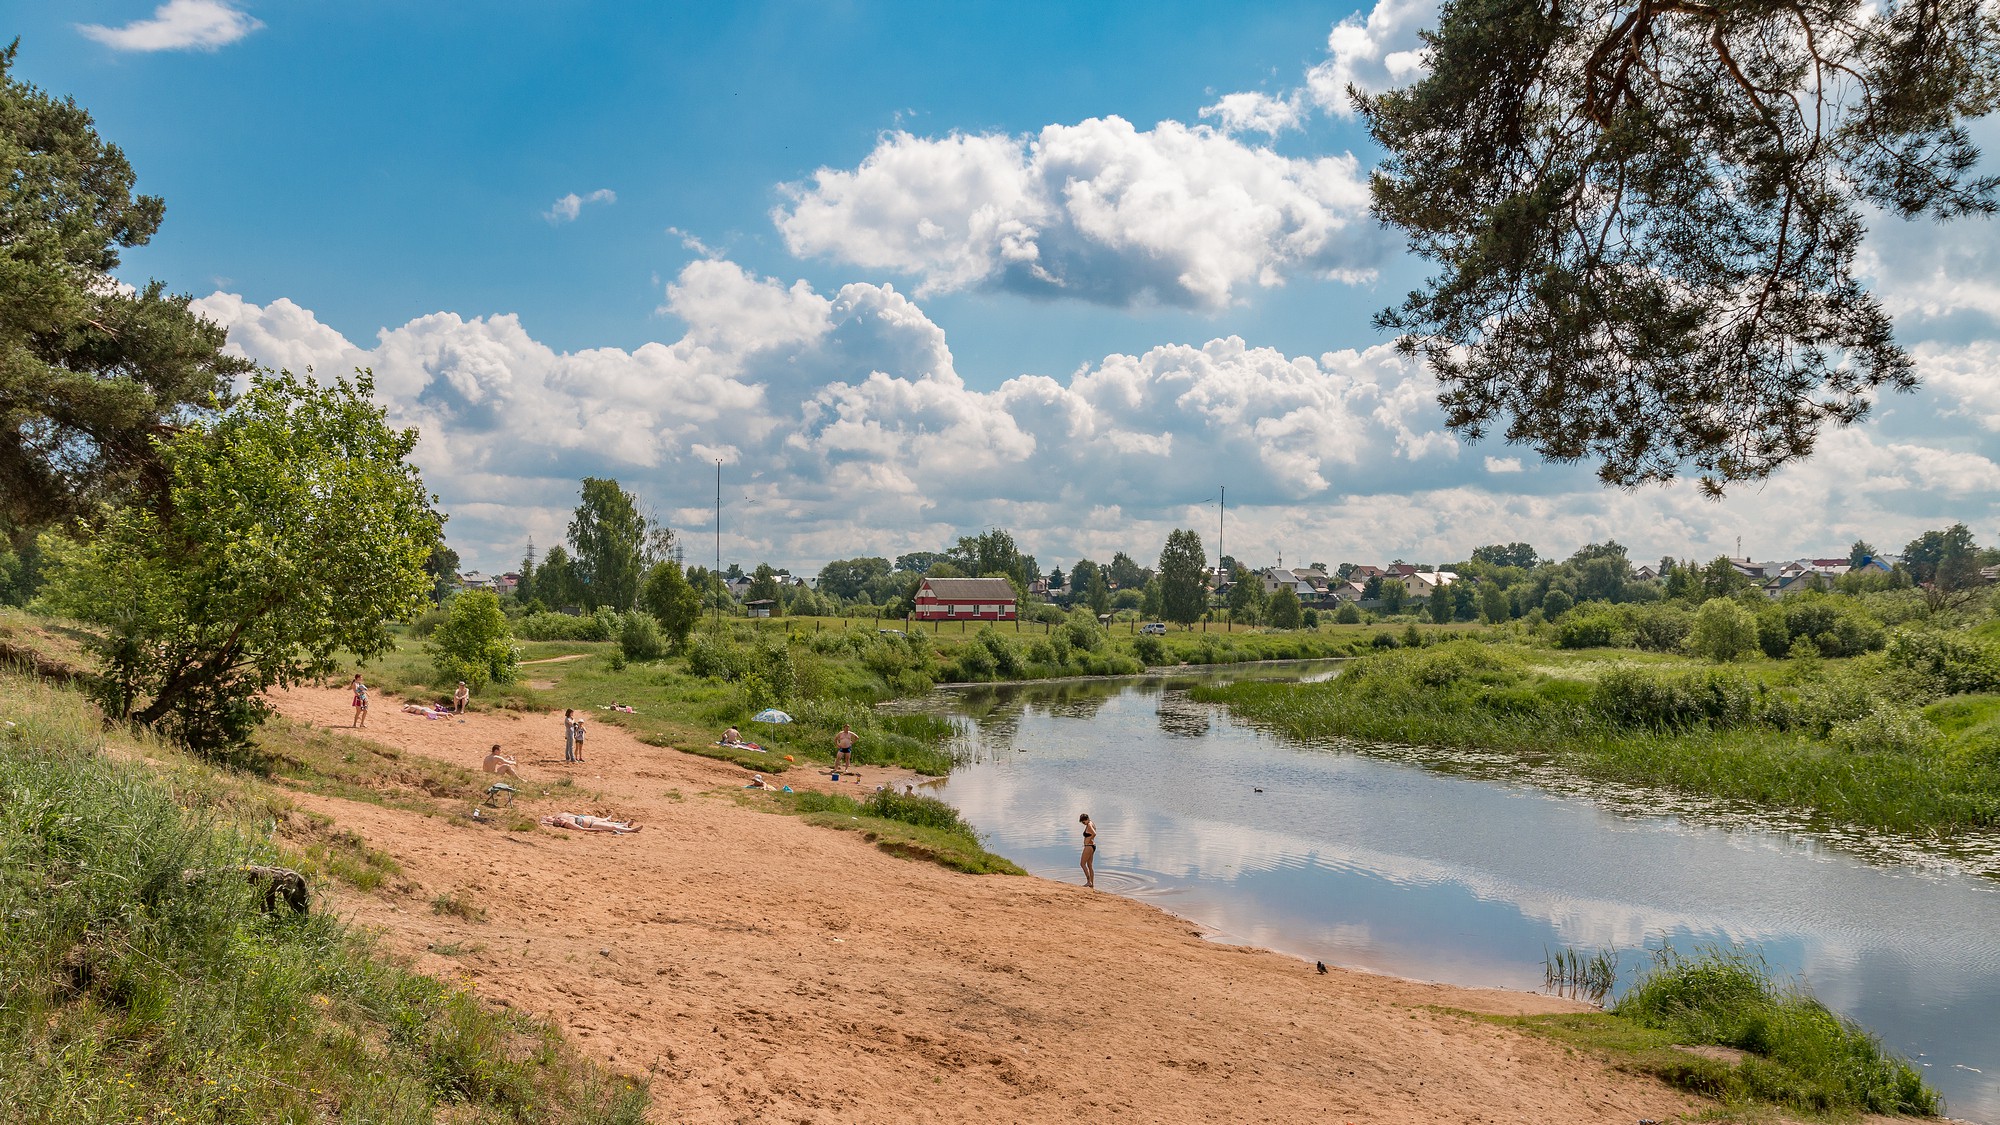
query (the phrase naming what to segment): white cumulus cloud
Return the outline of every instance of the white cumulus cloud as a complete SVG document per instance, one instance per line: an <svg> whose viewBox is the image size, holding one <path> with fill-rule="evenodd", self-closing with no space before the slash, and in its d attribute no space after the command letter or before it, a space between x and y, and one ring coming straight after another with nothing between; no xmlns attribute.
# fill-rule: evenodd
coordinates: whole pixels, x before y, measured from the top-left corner
<svg viewBox="0 0 2000 1125"><path fill-rule="evenodd" d="M117 50L145 52L184 49L214 50L239 40L262 27L262 23L224 0L169 0L156 8L152 16L117 27L91 24L77 24L77 30L86 37Z"/></svg>
<svg viewBox="0 0 2000 1125"><path fill-rule="evenodd" d="M557 199L543 217L553 224L577 220L585 204L612 203L616 201L616 193L610 189L598 189L585 194L569 193Z"/></svg>
<svg viewBox="0 0 2000 1125"><path fill-rule="evenodd" d="M1327 39L1327 57L1307 72L1305 88L1313 103L1323 110L1347 117L1356 112L1346 91L1350 85L1370 94L1411 83L1421 77L1427 68L1417 33L1435 23L1439 8L1435 0L1379 0L1364 19L1358 12L1334 25Z"/></svg>
<svg viewBox="0 0 2000 1125"><path fill-rule="evenodd" d="M1029 137L986 134L922 138L903 132L887 133L856 169L820 169L809 183L790 185L791 201L772 215L792 252L916 277L918 296L976 287L1078 298L1111 305L1160 304L1207 309L1226 307L1249 289L1276 286L1297 273L1353 279L1369 276L1383 245L1366 219L1366 181L1352 155L1299 160L1244 143L1219 130L1167 121L1145 131L1116 116L1050 126Z"/></svg>
<svg viewBox="0 0 2000 1125"><path fill-rule="evenodd" d="M1260 92L1250 91L1224 95L1215 103L1200 110L1199 115L1204 119L1215 119L1219 128L1228 133L1257 132L1273 135L1299 126L1304 118L1304 108L1296 91L1286 97L1278 97Z"/></svg>
<svg viewBox="0 0 2000 1125"><path fill-rule="evenodd" d="M1881 421L1826 435L1814 460L1714 504L1690 488L1604 491L1585 465L1522 473L1518 457L1471 458L1440 426L1433 383L1389 345L1303 357L1229 337L1106 355L1061 378L1026 374L976 387L961 374L943 329L893 286L853 282L831 291L754 274L725 259L690 262L664 289L663 311L685 326L671 341L560 352L539 341L517 317L434 313L355 342L287 298L259 304L225 292L197 300L198 309L230 330L231 348L263 363L331 375L369 366L395 422L421 428L417 460L452 518L448 535L472 566L511 566L529 535L544 547L561 539L581 476L615 476L678 527L705 531L713 514L714 460L726 461L725 560L812 569L829 558L936 548L980 527L1007 527L1047 563L1122 550L1150 559L1172 527L1214 528L1214 486L1228 485L1230 553L1247 560L1453 561L1481 543L1527 540L1551 554L1615 536L1640 556L1715 557L1739 536L1757 558L1828 553L1858 538L1889 545L1960 518L1982 527L2000 517L2000 469L1973 436L1889 434Z"/></svg>

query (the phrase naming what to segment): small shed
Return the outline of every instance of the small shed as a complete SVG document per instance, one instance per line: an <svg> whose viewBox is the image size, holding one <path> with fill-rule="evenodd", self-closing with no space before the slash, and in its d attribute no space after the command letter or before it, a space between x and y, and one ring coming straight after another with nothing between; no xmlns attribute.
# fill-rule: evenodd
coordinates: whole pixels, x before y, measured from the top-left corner
<svg viewBox="0 0 2000 1125"><path fill-rule="evenodd" d="M744 603L750 618L768 618L772 617L777 603L771 599L755 599Z"/></svg>

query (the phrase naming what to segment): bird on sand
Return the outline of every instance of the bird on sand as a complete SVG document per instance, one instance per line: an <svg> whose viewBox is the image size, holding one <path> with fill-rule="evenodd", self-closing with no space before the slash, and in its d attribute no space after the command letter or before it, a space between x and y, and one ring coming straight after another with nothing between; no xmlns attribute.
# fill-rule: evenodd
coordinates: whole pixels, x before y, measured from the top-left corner
<svg viewBox="0 0 2000 1125"><path fill-rule="evenodd" d="M1323 961L1315 961L1318 974L1325 974L1329 971Z"/></svg>
<svg viewBox="0 0 2000 1125"><path fill-rule="evenodd" d="M1253 787L1253 792L1261 794L1265 791L1260 787Z"/></svg>

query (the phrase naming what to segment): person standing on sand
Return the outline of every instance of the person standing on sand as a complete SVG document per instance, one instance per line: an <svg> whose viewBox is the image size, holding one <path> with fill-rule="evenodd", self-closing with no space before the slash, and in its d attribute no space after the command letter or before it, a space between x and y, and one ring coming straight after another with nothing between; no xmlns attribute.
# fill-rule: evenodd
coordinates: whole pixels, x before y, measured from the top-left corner
<svg viewBox="0 0 2000 1125"><path fill-rule="evenodd" d="M577 760L577 749L576 740L577 730L575 722L573 709L566 709L564 718L565 744L565 762L573 762Z"/></svg>
<svg viewBox="0 0 2000 1125"><path fill-rule="evenodd" d="M835 740L837 755L837 764L843 766L851 766L852 760L852 750L856 737L850 725L844 723L842 729L836 736Z"/></svg>
<svg viewBox="0 0 2000 1125"><path fill-rule="evenodd" d="M469 689L465 681L459 681L454 693L453 700L455 713L462 715L465 711L469 698Z"/></svg>
<svg viewBox="0 0 2000 1125"><path fill-rule="evenodd" d="M1094 860L1096 829L1088 813L1080 814L1079 821L1083 827L1083 844L1080 862L1086 881L1086 887L1094 888Z"/></svg>
<svg viewBox="0 0 2000 1125"><path fill-rule="evenodd" d="M360 673L356 672L351 684L352 704L354 718L351 726L358 728L365 727L369 707L368 690Z"/></svg>
<svg viewBox="0 0 2000 1125"><path fill-rule="evenodd" d="M578 716L572 721L573 741L575 760L580 763L584 761L585 733L585 725L582 717Z"/></svg>

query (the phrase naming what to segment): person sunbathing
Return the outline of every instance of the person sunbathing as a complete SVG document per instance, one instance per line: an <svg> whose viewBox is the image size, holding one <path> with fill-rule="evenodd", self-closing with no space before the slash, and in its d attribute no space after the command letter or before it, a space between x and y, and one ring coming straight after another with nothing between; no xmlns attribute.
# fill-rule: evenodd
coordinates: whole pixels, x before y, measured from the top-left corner
<svg viewBox="0 0 2000 1125"><path fill-rule="evenodd" d="M581 831L623 834L640 831L643 826L624 821L584 814L566 813L557 813L541 818L539 822L542 826L569 829Z"/></svg>
<svg viewBox="0 0 2000 1125"><path fill-rule="evenodd" d="M500 745L496 744L490 748L483 761L483 768L485 772L512 777L519 778L516 759L500 754Z"/></svg>

